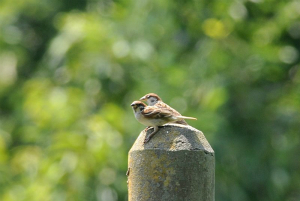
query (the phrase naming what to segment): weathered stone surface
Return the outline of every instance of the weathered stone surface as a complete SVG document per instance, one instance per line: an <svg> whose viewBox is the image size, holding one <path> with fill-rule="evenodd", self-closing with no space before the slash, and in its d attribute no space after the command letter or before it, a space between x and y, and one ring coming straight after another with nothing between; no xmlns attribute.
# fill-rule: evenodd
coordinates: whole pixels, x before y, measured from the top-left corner
<svg viewBox="0 0 300 201"><path fill-rule="evenodd" d="M215 165L214 152L202 132L190 126L171 124L163 127L158 131L148 143L143 144L146 134L148 135L154 130L151 129L146 132L142 131L129 152L128 168L130 169L128 177L129 201L208 201L214 201L215 169Z"/></svg>

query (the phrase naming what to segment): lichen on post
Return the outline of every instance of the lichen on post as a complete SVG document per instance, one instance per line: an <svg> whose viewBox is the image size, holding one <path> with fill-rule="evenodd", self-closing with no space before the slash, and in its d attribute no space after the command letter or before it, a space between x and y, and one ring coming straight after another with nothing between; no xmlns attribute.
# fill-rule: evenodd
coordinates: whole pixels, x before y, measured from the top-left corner
<svg viewBox="0 0 300 201"><path fill-rule="evenodd" d="M162 127L148 143L144 144L145 137L151 133L153 129L150 129L146 132L142 131L129 152L128 163L128 181L129 201L183 201L214 201L215 177L215 163L214 152L202 132L190 126L175 124L170 124Z"/></svg>

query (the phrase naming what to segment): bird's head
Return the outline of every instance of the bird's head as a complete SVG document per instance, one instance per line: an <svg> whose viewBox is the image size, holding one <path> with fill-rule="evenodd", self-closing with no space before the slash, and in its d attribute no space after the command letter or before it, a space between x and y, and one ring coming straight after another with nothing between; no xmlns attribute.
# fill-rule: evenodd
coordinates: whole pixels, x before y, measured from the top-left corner
<svg viewBox="0 0 300 201"><path fill-rule="evenodd" d="M143 111L146 106L146 104L140 101L136 101L132 102L131 106L136 113L137 109L139 111Z"/></svg>
<svg viewBox="0 0 300 201"><path fill-rule="evenodd" d="M155 105L158 101L162 101L162 100L157 94L153 93L149 93L147 94L141 98L139 99L142 101L146 101L148 105L152 106Z"/></svg>

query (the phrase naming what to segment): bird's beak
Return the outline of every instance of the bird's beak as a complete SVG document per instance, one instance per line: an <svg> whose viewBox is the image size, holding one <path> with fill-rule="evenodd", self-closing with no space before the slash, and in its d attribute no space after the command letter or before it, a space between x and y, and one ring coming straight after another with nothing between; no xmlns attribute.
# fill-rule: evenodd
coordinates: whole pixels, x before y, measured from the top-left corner
<svg viewBox="0 0 300 201"><path fill-rule="evenodd" d="M146 100L146 96L144 96L141 98L139 99L143 101L144 100Z"/></svg>
<svg viewBox="0 0 300 201"><path fill-rule="evenodd" d="M136 104L132 103L131 106L134 106Z"/></svg>

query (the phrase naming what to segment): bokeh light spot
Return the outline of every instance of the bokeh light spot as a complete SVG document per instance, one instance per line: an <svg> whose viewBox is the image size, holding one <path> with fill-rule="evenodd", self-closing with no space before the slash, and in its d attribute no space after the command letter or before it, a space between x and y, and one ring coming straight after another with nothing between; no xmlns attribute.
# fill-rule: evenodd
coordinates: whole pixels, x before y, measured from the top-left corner
<svg viewBox="0 0 300 201"><path fill-rule="evenodd" d="M223 22L219 20L211 18L204 21L202 28L203 28L205 34L212 38L217 39L221 39L227 37L229 33L229 31Z"/></svg>
<svg viewBox="0 0 300 201"><path fill-rule="evenodd" d="M290 46L286 46L282 48L281 48L279 52L279 57L281 61L285 63L290 64L294 62L298 59L298 54L299 54L297 50L297 49L293 48L295 47Z"/></svg>

